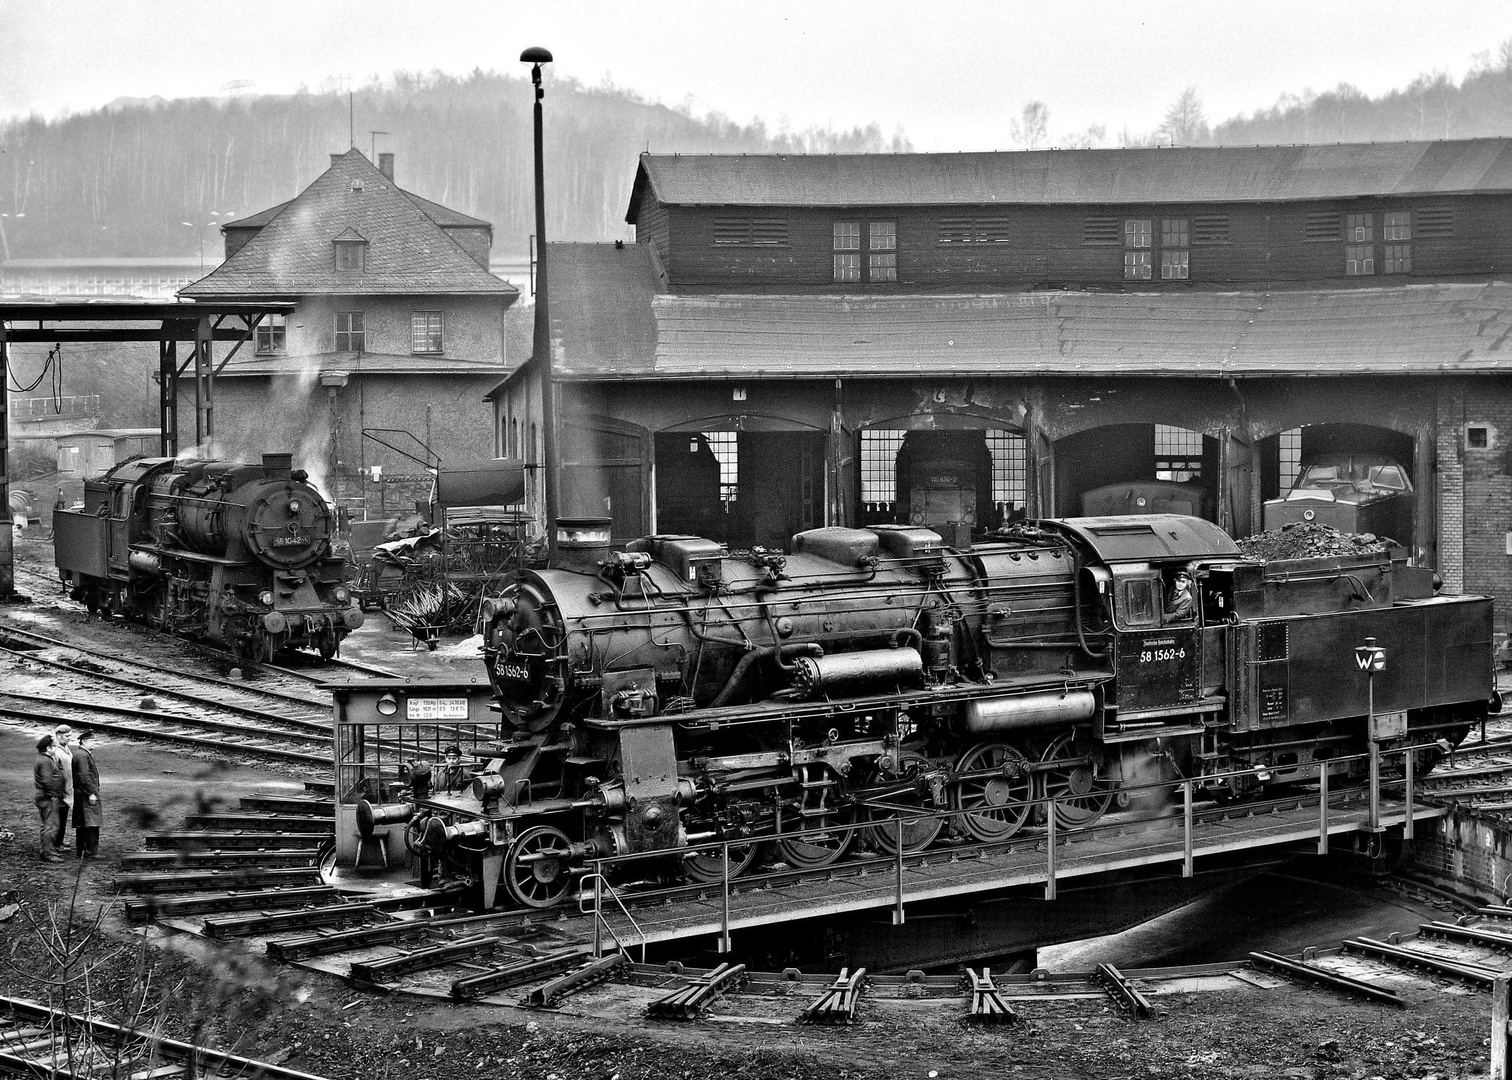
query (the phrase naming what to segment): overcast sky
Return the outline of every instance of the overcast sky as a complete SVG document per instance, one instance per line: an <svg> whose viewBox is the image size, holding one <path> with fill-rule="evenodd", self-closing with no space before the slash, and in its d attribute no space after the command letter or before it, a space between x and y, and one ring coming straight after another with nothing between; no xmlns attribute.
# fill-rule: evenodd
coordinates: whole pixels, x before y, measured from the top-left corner
<svg viewBox="0 0 1512 1080"><path fill-rule="evenodd" d="M524 70L516 60L523 47L540 44L555 53L555 71L596 85L606 78L671 106L688 100L699 115L715 109L743 123L758 115L771 126L847 128L876 121L888 135L900 126L920 151L1007 148L1009 121L1033 97L1049 104L1051 140L1101 122L1110 134L1150 132L1185 85L1196 87L1210 122L1269 106L1283 93L1328 89L1346 80L1373 96L1435 69L1461 79L1474 54L1512 36L1512 0L1272 0L1260 4L1224 0L907 0L755 0L740 4L715 0L360 0L0 0L0 117L90 110L120 96L216 96L232 81L251 81L250 93L281 93L345 74L356 83L397 70Z"/></svg>

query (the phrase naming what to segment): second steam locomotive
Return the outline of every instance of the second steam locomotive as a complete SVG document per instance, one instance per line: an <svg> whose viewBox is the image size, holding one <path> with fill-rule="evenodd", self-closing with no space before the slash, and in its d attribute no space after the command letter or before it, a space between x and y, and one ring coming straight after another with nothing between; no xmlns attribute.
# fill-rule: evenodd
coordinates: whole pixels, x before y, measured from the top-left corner
<svg viewBox="0 0 1512 1080"><path fill-rule="evenodd" d="M83 510L54 512L55 556L60 575L73 596L91 608L140 619L162 630L203 638L251 659L268 659L283 648L311 648L330 658L346 635L364 621L347 590L343 560L332 553L333 511L301 470L292 470L290 454L264 454L260 464L160 457L133 459L86 483Z"/></svg>
<svg viewBox="0 0 1512 1080"><path fill-rule="evenodd" d="M1375 711L1390 717L1387 746L1455 745L1493 706L1491 600L1439 594L1436 576L1393 552L1268 564L1247 561L1219 527L1191 516L1153 515L1037 521L956 550L925 527L823 528L796 535L790 555L756 549L733 553L696 536L654 536L611 551L607 525L563 522L557 563L519 578L485 606L485 656L506 739L470 748L481 769L463 794L417 796L409 806L367 808L367 821L406 819L418 844L480 882L485 906L558 904L596 858L660 851L678 875L712 881L727 872L719 849L686 850L713 841L730 842L731 875L764 858L799 868L823 867L860 842L882 852L917 852L937 843L1005 840L1052 807L1057 826L1087 825L1129 798L1127 788L1188 778L1215 797L1237 797L1326 768L1337 779L1360 779L1367 742L1366 680L1355 667L1354 649L1369 637L1403 660L1374 678ZM934 812L895 820L898 807Z"/></svg>

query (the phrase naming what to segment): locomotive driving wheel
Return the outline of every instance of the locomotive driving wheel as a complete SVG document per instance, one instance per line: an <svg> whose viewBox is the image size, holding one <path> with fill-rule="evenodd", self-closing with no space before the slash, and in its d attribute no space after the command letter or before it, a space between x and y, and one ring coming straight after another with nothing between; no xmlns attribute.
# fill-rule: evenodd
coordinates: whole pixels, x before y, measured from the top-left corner
<svg viewBox="0 0 1512 1080"><path fill-rule="evenodd" d="M722 850L707 849L687 856L684 861L685 872L689 881L700 883L718 883L723 881L725 874ZM728 851L730 861L728 875L731 880L748 870L756 858L760 845L756 843L730 844Z"/></svg>
<svg viewBox="0 0 1512 1080"><path fill-rule="evenodd" d="M882 853L892 856L898 855L900 842L903 854L910 855L923 851L937 838L946 820L939 816L913 817L890 809L870 808L867 815L877 822L867 829L867 838ZM912 783L933 767L928 759L916 753L903 753L896 772L878 779L879 783ZM937 810L929 793L913 788L896 794L890 794L882 801L894 807L917 807L923 814L931 814Z"/></svg>
<svg viewBox="0 0 1512 1080"><path fill-rule="evenodd" d="M1087 826L1097 821L1108 810L1114 795L1113 784L1099 774L1102 765L1100 752L1081 753L1076 745L1074 732L1068 732L1053 740L1042 755L1041 762L1052 767L1041 773L1044 795L1055 800L1056 825L1069 828Z"/></svg>
<svg viewBox="0 0 1512 1080"><path fill-rule="evenodd" d="M504 884L509 895L520 905L535 908L547 908L557 905L565 896L573 879L570 869L571 842L565 833L551 826L536 826L522 832L514 841L506 857L503 872Z"/></svg>
<svg viewBox="0 0 1512 1080"><path fill-rule="evenodd" d="M952 805L961 812L957 820L960 828L973 838L984 841L1004 840L1017 833L1027 819L1031 807L1032 783L1029 759L1015 747L999 742L983 742L967 750L956 764L956 772L962 774L991 772L995 775L970 777L959 782L951 789Z"/></svg>
<svg viewBox="0 0 1512 1080"><path fill-rule="evenodd" d="M851 845L856 833L851 807L839 803L839 777L822 762L798 766L793 773L801 786L798 814L783 814L782 833L808 832L803 836L780 836L775 842L775 853L780 860L797 869L812 869L829 865L842 857Z"/></svg>

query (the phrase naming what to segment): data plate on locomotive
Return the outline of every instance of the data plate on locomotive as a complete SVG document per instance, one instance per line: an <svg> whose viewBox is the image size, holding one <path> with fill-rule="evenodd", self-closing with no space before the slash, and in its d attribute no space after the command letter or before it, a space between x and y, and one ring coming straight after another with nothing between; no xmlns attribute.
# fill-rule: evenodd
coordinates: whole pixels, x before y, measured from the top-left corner
<svg viewBox="0 0 1512 1080"><path fill-rule="evenodd" d="M465 720L469 717L468 700L464 698L408 698L406 702L406 720Z"/></svg>

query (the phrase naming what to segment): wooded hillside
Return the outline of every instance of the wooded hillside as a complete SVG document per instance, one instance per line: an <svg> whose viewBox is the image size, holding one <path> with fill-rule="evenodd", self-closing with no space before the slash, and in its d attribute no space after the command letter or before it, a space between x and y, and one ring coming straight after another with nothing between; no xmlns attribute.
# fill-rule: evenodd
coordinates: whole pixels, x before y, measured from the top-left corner
<svg viewBox="0 0 1512 1080"><path fill-rule="evenodd" d="M9 212L6 231L11 257L193 255L198 249L198 225L250 214L291 198L329 165L329 154L350 146L347 94L328 92L226 99L186 99L129 103L51 121L33 118L0 128L0 211ZM370 154L377 129L376 151L396 153L396 181L407 190L494 223L497 254L524 254L533 230L531 88L528 80L477 71L467 76L401 74L354 91L351 104L356 146ZM697 118L611 86L592 88L548 75L545 100L548 236L554 240L608 240L631 235L623 220L637 156L644 150L687 152L909 150L902 136L884 137L877 125L848 131L769 132L759 121L743 127L716 115Z"/></svg>

